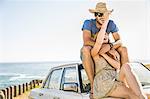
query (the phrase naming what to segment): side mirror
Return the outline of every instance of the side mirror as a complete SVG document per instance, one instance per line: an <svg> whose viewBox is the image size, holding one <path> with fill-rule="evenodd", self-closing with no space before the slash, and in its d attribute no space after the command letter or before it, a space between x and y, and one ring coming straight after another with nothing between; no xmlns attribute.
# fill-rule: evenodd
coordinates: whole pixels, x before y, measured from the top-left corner
<svg viewBox="0 0 150 99"><path fill-rule="evenodd" d="M78 92L78 84L76 83L64 83L63 86L63 90L65 91L69 91Z"/></svg>

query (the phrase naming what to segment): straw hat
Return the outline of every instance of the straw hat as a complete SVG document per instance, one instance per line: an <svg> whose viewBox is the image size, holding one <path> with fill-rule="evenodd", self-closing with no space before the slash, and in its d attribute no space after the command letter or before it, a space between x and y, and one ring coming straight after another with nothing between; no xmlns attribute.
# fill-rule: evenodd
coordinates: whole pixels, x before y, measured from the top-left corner
<svg viewBox="0 0 150 99"><path fill-rule="evenodd" d="M95 9L90 9L88 10L92 13L99 12L99 13L112 12L113 10L114 9L109 10L107 9L106 4L107 3L100 2L98 3L97 4Z"/></svg>

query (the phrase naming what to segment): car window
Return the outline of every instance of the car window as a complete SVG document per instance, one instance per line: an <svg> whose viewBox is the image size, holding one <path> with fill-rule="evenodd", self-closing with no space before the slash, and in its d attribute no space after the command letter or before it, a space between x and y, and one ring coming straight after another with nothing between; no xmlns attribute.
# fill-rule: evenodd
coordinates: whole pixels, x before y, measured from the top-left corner
<svg viewBox="0 0 150 99"><path fill-rule="evenodd" d="M67 67L69 68L65 68L63 80L63 83L73 83L71 82L76 83L77 83L77 75L76 68L74 67Z"/></svg>
<svg viewBox="0 0 150 99"><path fill-rule="evenodd" d="M49 88L52 89L59 89L60 87L61 75L62 69L58 69L53 71L52 71L49 81Z"/></svg>
<svg viewBox="0 0 150 99"><path fill-rule="evenodd" d="M48 88L49 81L50 77L50 75L49 75L45 82L44 87L43 85L44 88Z"/></svg>
<svg viewBox="0 0 150 99"><path fill-rule="evenodd" d="M82 86L82 92L89 92L90 90L90 81L89 81L86 73L84 69L81 69L80 72L81 72Z"/></svg>

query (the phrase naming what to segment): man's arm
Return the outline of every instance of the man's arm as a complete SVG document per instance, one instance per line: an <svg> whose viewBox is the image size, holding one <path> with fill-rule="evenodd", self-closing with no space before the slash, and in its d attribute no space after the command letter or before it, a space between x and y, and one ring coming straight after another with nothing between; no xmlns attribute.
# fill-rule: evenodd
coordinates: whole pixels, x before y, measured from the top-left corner
<svg viewBox="0 0 150 99"><path fill-rule="evenodd" d="M119 33L117 32L116 32L112 33L112 34L115 41L116 43L116 41L121 39Z"/></svg>
<svg viewBox="0 0 150 99"><path fill-rule="evenodd" d="M118 32L116 32L112 33L112 34L115 41L113 44L113 48L116 49L120 47L121 45L122 47L122 44L120 36Z"/></svg>
<svg viewBox="0 0 150 99"><path fill-rule="evenodd" d="M95 43L95 42L91 37L91 32L88 30L83 30L83 39L84 45L88 46L92 46L93 47Z"/></svg>

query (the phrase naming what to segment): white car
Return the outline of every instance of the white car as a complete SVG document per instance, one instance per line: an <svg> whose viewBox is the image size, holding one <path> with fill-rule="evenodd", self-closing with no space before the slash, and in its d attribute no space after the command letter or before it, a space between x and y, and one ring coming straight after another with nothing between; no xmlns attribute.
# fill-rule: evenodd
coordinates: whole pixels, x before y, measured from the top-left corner
<svg viewBox="0 0 150 99"><path fill-rule="evenodd" d="M75 63L73 64L69 64L56 67L52 68L49 73L44 82L43 83L41 88L38 88L31 90L29 97L29 99L89 99L90 84L85 71L83 68L82 64ZM140 63L130 63L131 66L137 75L142 85L145 92L150 92L150 71L145 66Z"/></svg>

